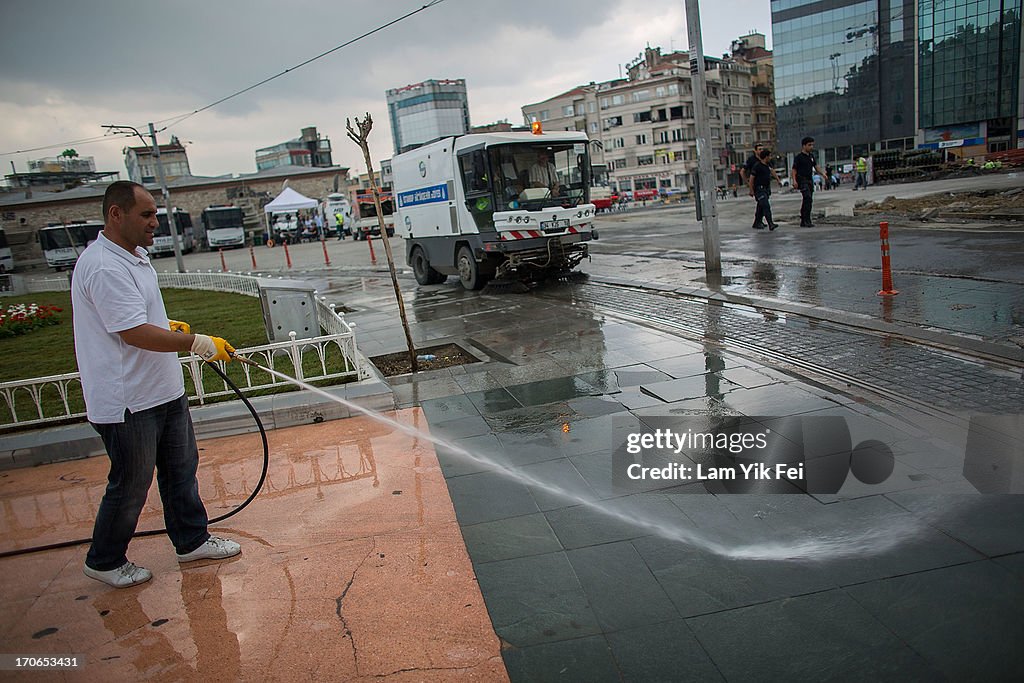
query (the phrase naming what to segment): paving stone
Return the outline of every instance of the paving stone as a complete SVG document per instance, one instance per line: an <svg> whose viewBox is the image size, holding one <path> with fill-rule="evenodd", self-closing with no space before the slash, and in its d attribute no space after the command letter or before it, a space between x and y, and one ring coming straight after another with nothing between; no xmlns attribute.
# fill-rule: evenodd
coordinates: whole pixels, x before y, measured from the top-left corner
<svg viewBox="0 0 1024 683"><path fill-rule="evenodd" d="M530 681L540 683L570 681L584 681L596 683L620 681L608 643L601 636L590 636L584 638L504 650L503 655L509 677L513 683Z"/></svg>
<svg viewBox="0 0 1024 683"><path fill-rule="evenodd" d="M716 681L724 681L721 674L683 619L676 619L671 621L649 624L636 628L608 633L607 638L624 681L640 683L647 683L653 681L702 683Z"/></svg>
<svg viewBox="0 0 1024 683"><path fill-rule="evenodd" d="M641 557L628 541L570 550L566 554L576 572L577 576L603 629L608 632L637 627L656 622L674 619L679 616L668 597Z"/></svg>
<svg viewBox="0 0 1024 683"><path fill-rule="evenodd" d="M488 562L551 553L563 549L543 514L537 513L466 526L462 526L462 534L472 561L477 565Z"/></svg>
<svg viewBox="0 0 1024 683"><path fill-rule="evenodd" d="M848 594L873 615L889 630L928 660L949 680L1017 680L1024 667L1024 618L1024 583L991 560L967 564L878 581L847 588Z"/></svg>
<svg viewBox="0 0 1024 683"><path fill-rule="evenodd" d="M859 680L936 681L942 676L902 640L885 628L867 611L840 589L817 594L786 598L763 604L688 619L687 623L727 680Z"/></svg>
<svg viewBox="0 0 1024 683"><path fill-rule="evenodd" d="M584 592L569 561L561 551L556 553L491 562L476 566L477 577L496 633L511 645L520 648L535 644L574 640L586 636L599 634L601 630Z"/></svg>

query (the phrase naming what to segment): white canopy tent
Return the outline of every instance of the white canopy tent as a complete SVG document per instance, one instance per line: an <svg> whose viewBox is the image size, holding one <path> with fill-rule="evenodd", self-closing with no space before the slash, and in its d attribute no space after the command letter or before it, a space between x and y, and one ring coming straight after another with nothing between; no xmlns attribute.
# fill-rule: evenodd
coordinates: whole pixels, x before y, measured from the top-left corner
<svg viewBox="0 0 1024 683"><path fill-rule="evenodd" d="M276 213L282 213L314 208L318 206L318 201L307 197L289 187L283 190L277 197L265 206L265 211L267 214Z"/></svg>
<svg viewBox="0 0 1024 683"><path fill-rule="evenodd" d="M297 231L299 227L296 217L299 210L315 208L319 205L318 201L305 196L290 187L286 187L278 196L264 207L267 233L271 233L270 216L274 214L287 214L296 211L296 215L292 217L286 228L293 231Z"/></svg>

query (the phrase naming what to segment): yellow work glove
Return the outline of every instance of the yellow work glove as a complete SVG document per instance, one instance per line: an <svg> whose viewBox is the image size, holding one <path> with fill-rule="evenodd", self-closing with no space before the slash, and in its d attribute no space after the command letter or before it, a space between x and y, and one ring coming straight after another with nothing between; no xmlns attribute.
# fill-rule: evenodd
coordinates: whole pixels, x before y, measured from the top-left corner
<svg viewBox="0 0 1024 683"><path fill-rule="evenodd" d="M169 328L172 332L176 332L188 334L190 333L190 324L180 321L172 320L168 320Z"/></svg>
<svg viewBox="0 0 1024 683"><path fill-rule="evenodd" d="M224 361L232 361L235 350L225 339L200 334L196 334L191 348L192 352L200 356L205 362Z"/></svg>

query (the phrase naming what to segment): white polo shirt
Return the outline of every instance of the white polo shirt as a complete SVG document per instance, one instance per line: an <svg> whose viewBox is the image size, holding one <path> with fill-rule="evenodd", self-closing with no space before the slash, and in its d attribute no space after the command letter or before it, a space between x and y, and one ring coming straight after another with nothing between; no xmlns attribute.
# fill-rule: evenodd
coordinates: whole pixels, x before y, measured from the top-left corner
<svg viewBox="0 0 1024 683"><path fill-rule="evenodd" d="M117 333L147 323L167 329L168 319L154 270L145 249L137 248L134 256L111 241L101 232L97 240L87 247L77 261L72 277L72 297L75 349L89 421L96 423L119 423L124 421L125 408L134 413L179 398L184 392L183 372L176 353L148 351L126 344Z"/></svg>

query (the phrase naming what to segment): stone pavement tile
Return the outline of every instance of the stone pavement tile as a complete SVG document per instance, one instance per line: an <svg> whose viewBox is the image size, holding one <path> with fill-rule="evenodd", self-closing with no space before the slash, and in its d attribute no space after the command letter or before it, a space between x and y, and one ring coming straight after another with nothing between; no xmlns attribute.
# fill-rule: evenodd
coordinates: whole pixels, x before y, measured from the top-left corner
<svg viewBox="0 0 1024 683"><path fill-rule="evenodd" d="M485 415L485 419L496 434L512 433L518 435L536 435L552 429L561 429L566 422L577 418L577 414L564 402L556 402L550 404L531 406Z"/></svg>
<svg viewBox="0 0 1024 683"><path fill-rule="evenodd" d="M460 523L465 526L538 512L538 507L526 485L498 472L481 472L447 479L449 492Z"/></svg>
<svg viewBox="0 0 1024 683"><path fill-rule="evenodd" d="M496 413L517 408L522 407L520 403L504 388L495 388L486 390L466 393L465 397L469 399L482 415Z"/></svg>
<svg viewBox="0 0 1024 683"><path fill-rule="evenodd" d="M653 368L677 379L691 376L704 374L708 370L705 357L701 349L697 348L683 354L667 358L654 360L645 363Z"/></svg>
<svg viewBox="0 0 1024 683"><path fill-rule="evenodd" d="M471 558L475 565L489 562L550 553L563 549L543 514L536 513L461 527L463 537Z"/></svg>
<svg viewBox="0 0 1024 683"><path fill-rule="evenodd" d="M730 382L746 389L751 389L771 384L779 383L780 381L748 367L734 367L715 373Z"/></svg>
<svg viewBox="0 0 1024 683"><path fill-rule="evenodd" d="M429 400L458 395L463 393L461 386L450 376L446 376L394 385L391 388L397 404L401 406L418 406Z"/></svg>
<svg viewBox="0 0 1024 683"><path fill-rule="evenodd" d="M837 406L837 401L820 397L809 391L790 385L777 386L772 385L749 389L739 389L729 392L723 399L726 406L749 416L760 416L777 415L782 416L795 415Z"/></svg>
<svg viewBox="0 0 1024 683"><path fill-rule="evenodd" d="M504 451L497 438L491 433L481 435L452 440L452 445L467 452L468 456L463 453L455 451L445 446L435 445L435 451L445 479L477 473L491 471L500 463L504 462Z"/></svg>
<svg viewBox="0 0 1024 683"><path fill-rule="evenodd" d="M642 384L672 379L668 375L645 364L640 363L612 370L607 369L581 375L581 379L599 390L604 394L615 394L627 387L638 387Z"/></svg>
<svg viewBox="0 0 1024 683"><path fill-rule="evenodd" d="M980 561L969 564L907 575L847 588L846 592L890 630L922 656L949 680L1018 680L1024 667L1024 618L1024 583L1005 569L990 561Z"/></svg>
<svg viewBox="0 0 1024 683"><path fill-rule="evenodd" d="M664 402L657 398L645 393L638 387L630 387L614 394L614 398L626 408L631 411L646 408L665 405Z"/></svg>
<svg viewBox="0 0 1024 683"><path fill-rule="evenodd" d="M1022 581L1024 581L1024 553L1017 553L996 558L993 561L1016 576Z"/></svg>
<svg viewBox="0 0 1024 683"><path fill-rule="evenodd" d="M449 440L485 435L490 433L490 427L482 416L469 416L430 424L430 431L432 435Z"/></svg>
<svg viewBox="0 0 1024 683"><path fill-rule="evenodd" d="M597 396L593 397L584 397L572 399L567 402L571 409L578 414L587 418L598 417L626 411L625 407L614 398L602 396Z"/></svg>
<svg viewBox="0 0 1024 683"><path fill-rule="evenodd" d="M688 619L687 623L726 680L785 680L789 681L866 680L935 681L941 678L928 662L888 630L867 611L840 589L816 594L786 598L763 604Z"/></svg>
<svg viewBox="0 0 1024 683"><path fill-rule="evenodd" d="M934 527L989 557L1024 551L1024 496L1011 494L1002 495L992 494L968 496L954 496L936 493L899 492L886 495L887 497L921 518Z"/></svg>
<svg viewBox="0 0 1024 683"><path fill-rule="evenodd" d="M542 644L521 648L512 648L504 650L504 657L509 679L515 681L545 683L559 681L584 681L588 683L617 682L621 680L617 672L614 659L605 638L596 635L576 639Z"/></svg>
<svg viewBox="0 0 1024 683"><path fill-rule="evenodd" d="M703 683L713 681L724 681L721 674L683 619L676 619L671 621L653 624L607 634L606 638L611 646L613 655L624 680L628 682L643 683L654 681L663 681Z"/></svg>
<svg viewBox="0 0 1024 683"><path fill-rule="evenodd" d="M646 393L654 396L667 403L707 397L719 398L724 394L742 388L712 373L704 373L679 379L642 385L642 390Z"/></svg>
<svg viewBox="0 0 1024 683"><path fill-rule="evenodd" d="M506 382L503 378L504 373L497 369L490 369L485 371L469 373L453 377L461 392L452 392L459 393L481 391L500 388L505 386ZM562 372L560 367L557 372Z"/></svg>
<svg viewBox="0 0 1024 683"><path fill-rule="evenodd" d="M424 414L430 422L441 422L464 417L479 415L479 411L470 399L460 394L441 398L431 399L420 403Z"/></svg>
<svg viewBox="0 0 1024 683"><path fill-rule="evenodd" d="M567 457L559 458L522 466L518 468L521 473L544 485L528 485L541 511L545 511L577 505L583 501L595 501L598 497L590 488L586 481Z"/></svg>
<svg viewBox="0 0 1024 683"><path fill-rule="evenodd" d="M566 375L578 375L603 369L613 369L633 365L637 363L636 359L622 351L616 350L607 350L592 352L582 351L574 349L567 349L547 354L562 366Z"/></svg>
<svg viewBox="0 0 1024 683"><path fill-rule="evenodd" d="M693 349L689 344L680 340L665 340L653 343L639 344L635 346L625 347L621 350L631 357L642 363L678 357L682 354L688 352Z"/></svg>
<svg viewBox="0 0 1024 683"><path fill-rule="evenodd" d="M512 466L521 466L556 459L563 457L562 453L548 431L530 432L496 432L497 438L504 450L503 455L504 461Z"/></svg>
<svg viewBox="0 0 1024 683"><path fill-rule="evenodd" d="M605 448L592 453L569 456L570 460L581 475L586 481L591 490L601 499L606 499L625 496L627 492L616 489L613 484L612 465L612 457L610 449Z"/></svg>
<svg viewBox="0 0 1024 683"><path fill-rule="evenodd" d="M476 567L477 578L495 631L502 640L515 647L569 640L600 633L601 629L571 565L562 551L548 554L484 563Z"/></svg>
<svg viewBox="0 0 1024 683"><path fill-rule="evenodd" d="M561 377L505 387L509 393L524 406L531 407L562 401L585 396L597 396L601 394L597 389L578 377Z"/></svg>
<svg viewBox="0 0 1024 683"><path fill-rule="evenodd" d="M662 529L676 528L685 521L679 510L667 500L668 496L646 493L599 501L592 504L558 509L544 513L564 548L571 549L642 537Z"/></svg>
<svg viewBox="0 0 1024 683"><path fill-rule="evenodd" d="M803 561L788 561L736 559L714 554L696 545L651 536L633 541L634 546L643 558L680 614L686 617L742 607L776 599L812 593L833 588L837 585L815 563ZM693 533L700 543L716 544L720 540L714 533ZM703 499L707 496L674 496ZM730 544L723 544L723 549L730 550Z"/></svg>
<svg viewBox="0 0 1024 683"><path fill-rule="evenodd" d="M624 541L577 549L566 552L601 627L607 632L633 628L678 618L678 613L652 573L630 542Z"/></svg>

